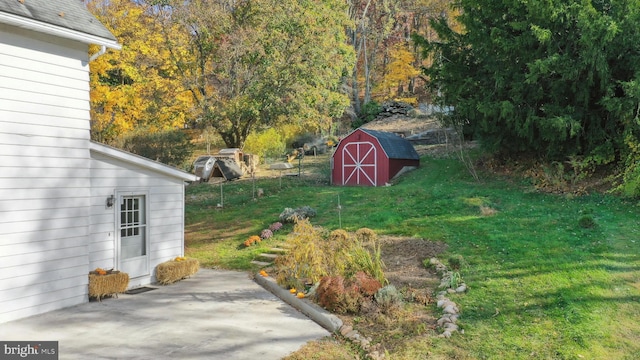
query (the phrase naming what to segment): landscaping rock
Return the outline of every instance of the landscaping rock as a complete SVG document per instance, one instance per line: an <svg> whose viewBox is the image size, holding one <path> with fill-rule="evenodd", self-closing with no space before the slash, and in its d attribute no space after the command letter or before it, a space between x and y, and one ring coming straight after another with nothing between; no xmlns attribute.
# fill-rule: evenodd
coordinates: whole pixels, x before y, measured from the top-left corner
<svg viewBox="0 0 640 360"><path fill-rule="evenodd" d="M451 305L447 305L443 310L444 313L453 314L457 314L458 312L458 311L457 307Z"/></svg>
<svg viewBox="0 0 640 360"><path fill-rule="evenodd" d="M445 323L443 327L444 327L445 331L454 332L459 330L459 326L453 323Z"/></svg>
<svg viewBox="0 0 640 360"><path fill-rule="evenodd" d="M352 326L347 325L343 325L339 330L340 334L350 341L357 345L366 352L369 352L366 357L369 359L383 359L385 355L380 355L379 351L374 349L379 349L379 344L372 346L371 343L372 339L369 337L366 338L360 334L357 330L354 330Z"/></svg>
<svg viewBox="0 0 640 360"><path fill-rule="evenodd" d="M407 103L396 101L391 101L383 103L380 107L380 113L376 116L376 120L387 118L399 114L403 115L407 115L409 111L413 109L411 105Z"/></svg>
<svg viewBox="0 0 640 360"><path fill-rule="evenodd" d="M449 294L466 292L468 289L467 285L463 283L456 287L455 289L451 288L453 273L446 268L437 258L431 258L429 262L441 275L441 279L440 288L446 288L446 290L439 291L436 295L437 302L436 303L437 307L443 309L443 314L437 321L437 325L443 329L443 333L438 336L440 337L447 338L451 337L452 333L458 331L464 333L457 324L459 316L459 310L455 302L451 301L447 296Z"/></svg>
<svg viewBox="0 0 640 360"><path fill-rule="evenodd" d="M441 327L444 327L445 324L450 323L456 323L458 318L458 315L456 314L444 314L441 318L437 320L437 325Z"/></svg>
<svg viewBox="0 0 640 360"><path fill-rule="evenodd" d="M450 300L446 298L442 300L439 300L438 303L438 307L441 308L446 308L447 306L451 306L456 307L456 304Z"/></svg>
<svg viewBox="0 0 640 360"><path fill-rule="evenodd" d="M313 217L317 214L316 210L308 206L304 206L299 208L294 209L290 208L285 208L279 216L280 221L284 223L294 223L297 221Z"/></svg>
<svg viewBox="0 0 640 360"><path fill-rule="evenodd" d="M450 314L448 317L452 323L456 323L459 317L459 315L457 314Z"/></svg>
<svg viewBox="0 0 640 360"><path fill-rule="evenodd" d="M340 330L341 335L346 337L348 333L349 333L354 330L353 329L352 327L348 325L345 325L341 327Z"/></svg>

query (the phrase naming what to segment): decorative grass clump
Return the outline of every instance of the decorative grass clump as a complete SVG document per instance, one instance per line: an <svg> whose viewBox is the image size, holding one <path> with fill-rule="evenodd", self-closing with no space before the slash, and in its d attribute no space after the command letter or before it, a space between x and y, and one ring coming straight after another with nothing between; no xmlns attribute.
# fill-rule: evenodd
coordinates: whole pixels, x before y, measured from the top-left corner
<svg viewBox="0 0 640 360"><path fill-rule="evenodd" d="M275 263L277 271L276 279L280 285L287 287L302 288L308 283L316 283L326 276L340 276L348 280L360 270L370 275L382 284L388 283L383 271L384 265L381 258L379 243L374 243L365 245L353 234L340 229L329 232L323 228L312 226L308 219L304 219L297 222L287 240L289 251L276 259Z"/></svg>
<svg viewBox="0 0 640 360"><path fill-rule="evenodd" d="M100 301L103 297L116 295L120 293L123 293L127 290L129 282L129 277L127 273L112 270L108 271L98 269L89 273L89 297L94 298Z"/></svg>
<svg viewBox="0 0 640 360"><path fill-rule="evenodd" d="M177 258L159 264L156 269L156 281L162 285L168 285L186 278L198 272L199 268L199 261L194 258L177 257Z"/></svg>

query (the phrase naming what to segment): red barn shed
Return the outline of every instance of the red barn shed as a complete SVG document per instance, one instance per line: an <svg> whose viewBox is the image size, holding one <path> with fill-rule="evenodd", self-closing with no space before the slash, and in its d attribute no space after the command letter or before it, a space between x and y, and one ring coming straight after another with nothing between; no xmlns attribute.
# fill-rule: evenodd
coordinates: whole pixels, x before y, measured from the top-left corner
<svg viewBox="0 0 640 360"><path fill-rule="evenodd" d="M332 157L332 184L339 185L382 186L404 171L417 168L420 161L419 156L411 143L407 140L392 133L360 128L355 130L340 141Z"/></svg>

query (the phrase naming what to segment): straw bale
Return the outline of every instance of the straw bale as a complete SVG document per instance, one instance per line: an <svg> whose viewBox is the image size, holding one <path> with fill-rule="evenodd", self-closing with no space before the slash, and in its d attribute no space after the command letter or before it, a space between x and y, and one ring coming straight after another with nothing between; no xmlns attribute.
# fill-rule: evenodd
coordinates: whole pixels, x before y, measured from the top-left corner
<svg viewBox="0 0 640 360"><path fill-rule="evenodd" d="M199 263L197 259L190 258L179 261L171 260L162 263L157 266L156 273L157 282L163 285L167 285L178 281L188 277L198 272L199 268Z"/></svg>
<svg viewBox="0 0 640 360"><path fill-rule="evenodd" d="M89 297L100 299L106 296L116 295L120 293L124 293L127 289L129 282L129 277L127 273L119 272L111 272L105 275L100 275L92 271L89 275Z"/></svg>

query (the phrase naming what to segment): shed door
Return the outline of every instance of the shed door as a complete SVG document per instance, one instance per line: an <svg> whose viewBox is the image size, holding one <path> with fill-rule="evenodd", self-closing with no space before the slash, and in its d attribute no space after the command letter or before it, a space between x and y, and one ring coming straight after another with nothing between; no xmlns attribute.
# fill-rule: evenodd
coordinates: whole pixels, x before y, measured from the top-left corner
<svg viewBox="0 0 640 360"><path fill-rule="evenodd" d="M147 222L146 195L123 195L120 197L119 220L119 270L127 273L132 278L149 275L149 260L148 256L149 250L147 232Z"/></svg>
<svg viewBox="0 0 640 360"><path fill-rule="evenodd" d="M369 142L355 142L346 144L343 148L342 153L343 164L342 169L342 181L343 185L354 185L377 186L376 180L377 166L376 160L377 158L377 149L373 143Z"/></svg>

